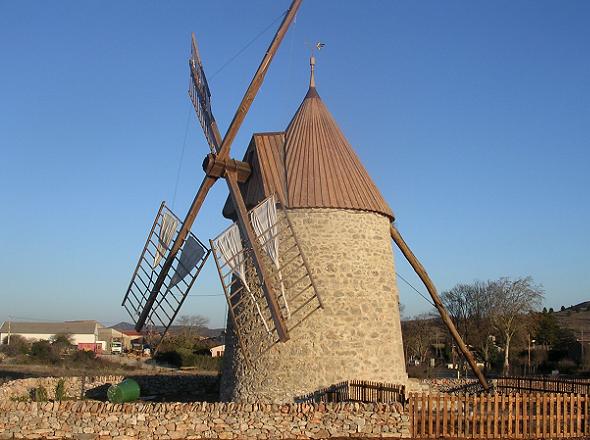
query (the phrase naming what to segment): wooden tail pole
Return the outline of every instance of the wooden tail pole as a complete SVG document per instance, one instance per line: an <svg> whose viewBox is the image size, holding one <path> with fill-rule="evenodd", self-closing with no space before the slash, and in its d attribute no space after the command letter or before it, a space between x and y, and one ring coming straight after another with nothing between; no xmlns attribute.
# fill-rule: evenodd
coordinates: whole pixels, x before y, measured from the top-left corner
<svg viewBox="0 0 590 440"><path fill-rule="evenodd" d="M422 265L408 246L395 226L390 225L390 233L392 238L412 267L424 284L428 291L437 309L444 324L445 324L462 353L467 360L472 370L477 377L483 388L487 391L489 386L483 374L476 364L474 357L463 341L444 306L431 279Z"/></svg>

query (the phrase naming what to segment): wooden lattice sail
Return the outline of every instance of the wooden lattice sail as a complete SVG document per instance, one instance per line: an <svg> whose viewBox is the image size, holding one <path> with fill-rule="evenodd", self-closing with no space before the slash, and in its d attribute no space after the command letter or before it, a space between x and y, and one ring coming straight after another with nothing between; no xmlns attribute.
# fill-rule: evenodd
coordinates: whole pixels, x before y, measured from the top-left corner
<svg viewBox="0 0 590 440"><path fill-rule="evenodd" d="M303 253L287 212L277 201L275 195L271 195L248 212L255 230L257 243L262 248L268 276L267 282L273 285L274 291L278 293L278 302L282 318L286 321L288 331L293 330L313 313L322 307L322 301L314 282L306 257ZM229 307L229 312L242 354L250 364L279 340L266 303L256 282L258 278L255 274L251 249L243 244L235 223L210 242L220 278Z"/></svg>
<svg viewBox="0 0 590 440"><path fill-rule="evenodd" d="M175 240L181 227L181 220L162 202L154 221L123 300L122 304L135 324L143 312L146 314L146 323L152 331L157 332L160 336L156 345L156 349L172 324L209 255L210 251L194 234L189 233L179 251L174 256L171 270L167 273L161 288L157 292L152 303L148 306L148 301L153 291L155 283L170 252L171 243Z"/></svg>

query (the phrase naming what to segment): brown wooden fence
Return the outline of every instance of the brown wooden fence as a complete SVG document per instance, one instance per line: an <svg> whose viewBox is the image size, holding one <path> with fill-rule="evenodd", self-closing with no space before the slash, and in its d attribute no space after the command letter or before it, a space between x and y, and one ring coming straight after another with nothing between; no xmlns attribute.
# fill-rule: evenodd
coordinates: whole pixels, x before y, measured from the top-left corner
<svg viewBox="0 0 590 440"><path fill-rule="evenodd" d="M501 377L494 380L496 389L501 392L518 392L522 391L567 393L590 395L590 383L586 381L578 380L537 377Z"/></svg>
<svg viewBox="0 0 590 440"><path fill-rule="evenodd" d="M512 394L438 395L410 394L407 409L410 419L411 436L418 438L556 438L583 437L590 433L589 406L590 397L578 394L557 394L553 393L521 394Z"/></svg>
<svg viewBox="0 0 590 440"><path fill-rule="evenodd" d="M399 403L404 404L406 400L406 394L405 387L401 385L359 380L349 380L319 390L313 393L297 398L296 401L302 402L306 401L325 402L362 402Z"/></svg>

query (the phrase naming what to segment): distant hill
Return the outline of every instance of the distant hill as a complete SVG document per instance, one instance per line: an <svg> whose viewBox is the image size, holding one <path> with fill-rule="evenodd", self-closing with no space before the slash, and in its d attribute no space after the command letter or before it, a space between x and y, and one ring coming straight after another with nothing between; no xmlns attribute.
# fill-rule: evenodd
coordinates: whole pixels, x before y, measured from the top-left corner
<svg viewBox="0 0 590 440"><path fill-rule="evenodd" d="M201 336L212 338L218 337L226 329L220 328L211 329L209 328L204 328L199 332ZM128 322L120 322L110 327L120 331L128 331L136 329L133 324ZM181 332L184 326L177 325L172 325L169 330L170 333ZM156 330L161 331L165 329L158 327Z"/></svg>
<svg viewBox="0 0 590 440"><path fill-rule="evenodd" d="M579 338L583 336L584 340L590 340L590 301L586 301L575 305L568 307L561 311L556 311L555 316L561 326L569 328L574 331Z"/></svg>
<svg viewBox="0 0 590 440"><path fill-rule="evenodd" d="M110 327L112 328L119 331L127 331L134 330L134 325L130 323L126 322L120 322Z"/></svg>

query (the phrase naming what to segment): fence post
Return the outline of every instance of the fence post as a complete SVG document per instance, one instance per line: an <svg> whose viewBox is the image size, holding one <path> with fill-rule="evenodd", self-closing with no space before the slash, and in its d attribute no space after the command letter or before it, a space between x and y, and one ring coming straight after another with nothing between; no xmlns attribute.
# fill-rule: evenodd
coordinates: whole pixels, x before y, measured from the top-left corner
<svg viewBox="0 0 590 440"><path fill-rule="evenodd" d="M582 434L581 425L581 399L580 394L577 394L576 399L576 406L577 404L576 415L577 419L576 422L577 426L576 427L576 433L578 436Z"/></svg>
<svg viewBox="0 0 590 440"><path fill-rule="evenodd" d="M441 435L444 437L448 436L447 431L448 433L447 426L447 416L448 412L447 408L448 402L448 395L444 393L443 398L443 414L442 427L442 431Z"/></svg>
<svg viewBox="0 0 590 440"><path fill-rule="evenodd" d="M561 417L562 408L561 407L563 398L563 394L559 393L557 394L556 395L556 415L555 419L556 429L556 436L560 436L562 432L562 428Z"/></svg>
<svg viewBox="0 0 590 440"><path fill-rule="evenodd" d="M448 430L449 436L451 437L455 437L455 410L456 396L452 394L449 398L450 402L450 426Z"/></svg>
<svg viewBox="0 0 590 440"><path fill-rule="evenodd" d="M410 432L412 433L412 437L416 437L416 418L414 414L414 394L410 393L408 397L409 397L408 402L408 412L410 416Z"/></svg>
<svg viewBox="0 0 590 440"><path fill-rule="evenodd" d="M555 393L551 393L550 404L550 433L549 431L550 436L557 435L557 424L555 421L555 419L557 411L557 396Z"/></svg>
<svg viewBox="0 0 590 440"><path fill-rule="evenodd" d="M509 393L508 398L508 422L506 436L508 437L512 436L512 428L513 404L512 406L513 400L513 395Z"/></svg>

